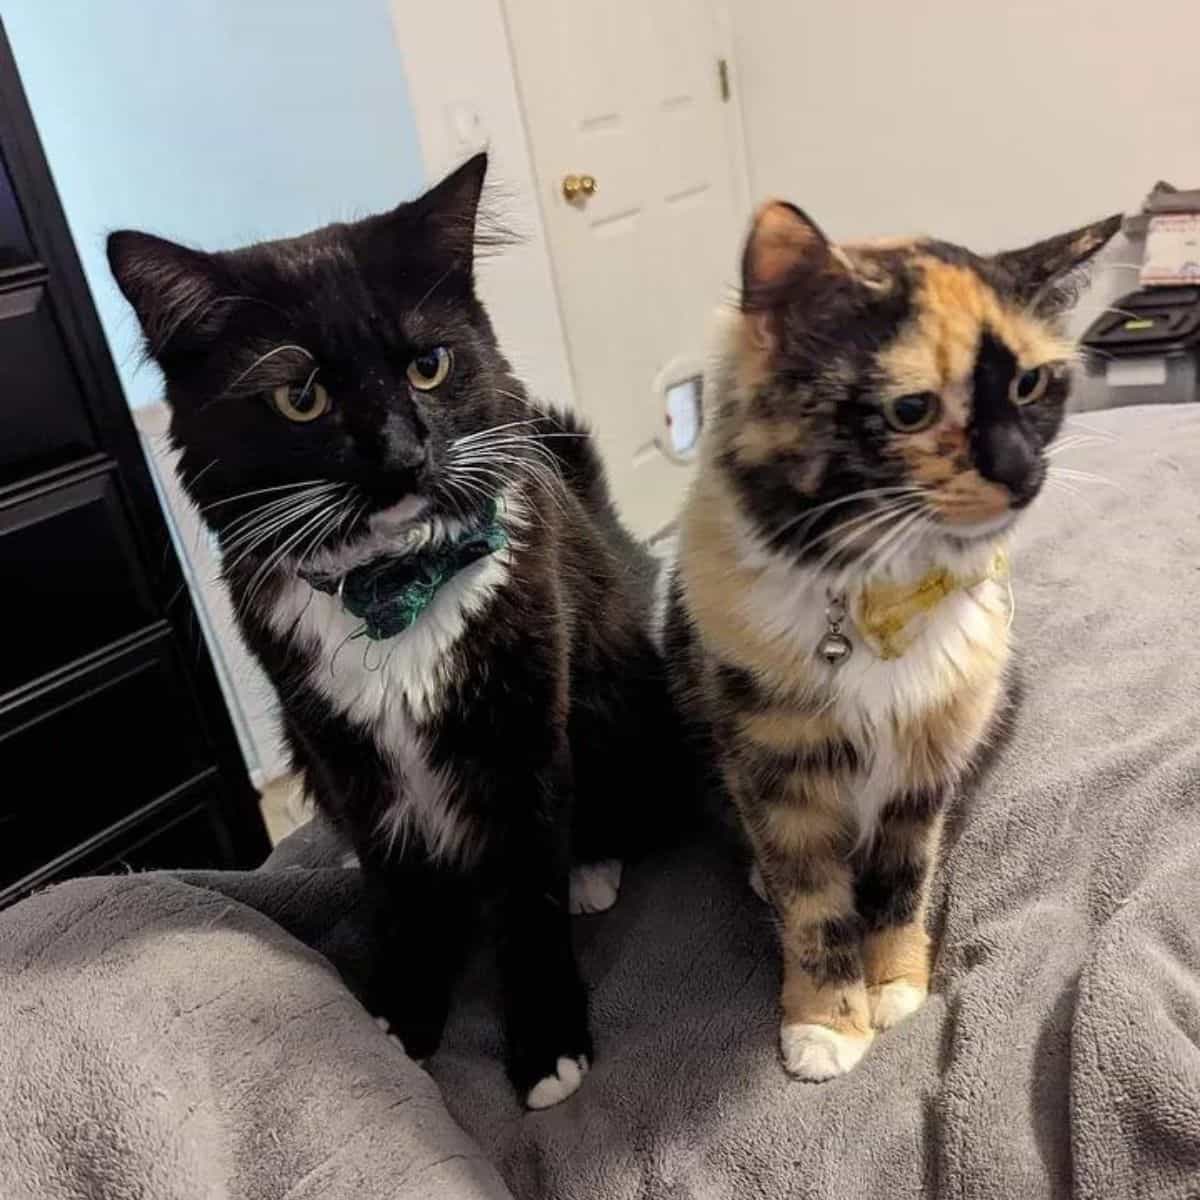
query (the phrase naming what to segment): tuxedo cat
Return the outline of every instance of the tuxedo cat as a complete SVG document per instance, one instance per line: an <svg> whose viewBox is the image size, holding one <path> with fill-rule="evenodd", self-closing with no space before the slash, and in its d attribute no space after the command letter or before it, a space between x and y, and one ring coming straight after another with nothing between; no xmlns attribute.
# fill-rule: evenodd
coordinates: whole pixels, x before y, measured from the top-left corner
<svg viewBox="0 0 1200 1200"><path fill-rule="evenodd" d="M111 269L142 323L148 352L164 371L182 482L220 544L224 572L243 636L277 690L283 731L309 796L353 841L379 912L372 1000L417 1058L433 1053L442 1035L452 981L481 897L496 927L510 1077L530 1108L546 1107L574 1092L592 1059L586 1000L571 946L568 909L597 911L615 900L621 856L655 824L655 797L678 791L662 780L674 736L662 665L646 633L650 589L645 559L615 516L597 455L578 419L533 405L501 353L473 282L476 215L487 159L479 154L417 200L368 219L228 252L201 253L140 232L117 232L107 243Z"/></svg>

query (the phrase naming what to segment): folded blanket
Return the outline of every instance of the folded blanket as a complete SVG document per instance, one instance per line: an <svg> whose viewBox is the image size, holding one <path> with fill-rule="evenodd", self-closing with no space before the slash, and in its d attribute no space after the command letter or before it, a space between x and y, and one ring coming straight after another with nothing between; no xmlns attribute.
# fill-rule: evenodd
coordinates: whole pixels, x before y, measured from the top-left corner
<svg viewBox="0 0 1200 1200"><path fill-rule="evenodd" d="M434 1083L379 1030L326 961L253 908L163 875L73 882L33 897L0 919L0 1197L7 1200L214 1200L218 1198L497 1200L508 1195L495 1172L447 1114ZM254 898L267 908L305 910L328 930L358 896L349 872L259 876Z"/></svg>
<svg viewBox="0 0 1200 1200"><path fill-rule="evenodd" d="M324 959L355 981L368 952L356 872L334 868L341 850L316 826L288 840L261 873L78 882L36 897L0 918L0 1196L503 1196L489 1159L517 1197L565 1200L971 1197L1200 1197L1200 595L1200 405L1088 413L1087 426L1111 437L1055 460L1109 477L1112 486L1070 482L1079 496L1050 491L1027 521L1013 561L1023 693L1006 738L951 815L933 906L940 939L934 995L915 1017L881 1037L851 1075L816 1086L788 1080L776 1059L778 957L766 912L746 887L743 869L717 844L692 845L630 870L616 908L576 922L580 964L590 987L598 1058L582 1090L559 1108L524 1115L504 1077L491 959L477 955L460 990L443 1048L428 1064L457 1129L426 1076L379 1033Z"/></svg>

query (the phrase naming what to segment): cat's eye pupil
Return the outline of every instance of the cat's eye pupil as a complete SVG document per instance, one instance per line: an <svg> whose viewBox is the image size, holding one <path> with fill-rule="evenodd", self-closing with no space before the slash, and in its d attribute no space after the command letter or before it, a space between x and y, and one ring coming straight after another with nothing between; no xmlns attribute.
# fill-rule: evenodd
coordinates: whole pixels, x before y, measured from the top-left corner
<svg viewBox="0 0 1200 1200"><path fill-rule="evenodd" d="M1019 399L1028 399L1037 388L1041 378L1041 368L1024 372L1017 381L1017 394Z"/></svg>
<svg viewBox="0 0 1200 1200"><path fill-rule="evenodd" d="M423 392L431 392L445 382L451 370L452 358L450 350L443 346L438 346L416 355L408 362L406 370L408 380L411 386Z"/></svg>
<svg viewBox="0 0 1200 1200"><path fill-rule="evenodd" d="M303 414L311 412L317 402L315 389L309 387L292 389L289 398L292 407L297 411Z"/></svg>
<svg viewBox="0 0 1200 1200"><path fill-rule="evenodd" d="M910 427L921 424L928 416L932 402L930 397L926 394L918 394L912 396L904 397L897 401L894 407L896 415L902 425L906 427Z"/></svg>
<svg viewBox="0 0 1200 1200"><path fill-rule="evenodd" d="M936 421L941 411L939 396L933 392L921 392L885 400L883 406L884 417L891 427L900 433L915 433L928 427Z"/></svg>

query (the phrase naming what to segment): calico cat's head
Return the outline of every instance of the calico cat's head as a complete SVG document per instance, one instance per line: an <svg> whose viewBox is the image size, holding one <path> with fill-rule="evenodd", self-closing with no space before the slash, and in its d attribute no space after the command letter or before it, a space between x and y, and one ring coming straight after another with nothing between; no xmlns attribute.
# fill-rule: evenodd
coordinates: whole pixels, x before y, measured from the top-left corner
<svg viewBox="0 0 1200 1200"><path fill-rule="evenodd" d="M806 215L785 202L771 202L759 209L744 251L741 309L713 420L710 445L761 541L777 551L820 564L880 563L886 553L919 544L952 553L1000 535L1038 494L1047 476L1045 451L1060 427L1068 392L1070 349L1055 320L1070 301L1072 273L1107 242L1119 226L1118 216L1015 252L983 258L956 246L923 238L834 247Z"/></svg>
<svg viewBox="0 0 1200 1200"><path fill-rule="evenodd" d="M373 517L462 516L487 507L514 468L517 423L530 416L520 385L512 378L473 286L477 207L488 161L481 153L418 199L352 224L334 224L302 236L219 253L201 253L140 232L115 232L108 241L110 267L141 321L148 351L164 372L181 479L227 551L243 549L259 557L288 545L293 553L332 548L367 531ZM508 425L506 443L485 460L483 432Z"/></svg>

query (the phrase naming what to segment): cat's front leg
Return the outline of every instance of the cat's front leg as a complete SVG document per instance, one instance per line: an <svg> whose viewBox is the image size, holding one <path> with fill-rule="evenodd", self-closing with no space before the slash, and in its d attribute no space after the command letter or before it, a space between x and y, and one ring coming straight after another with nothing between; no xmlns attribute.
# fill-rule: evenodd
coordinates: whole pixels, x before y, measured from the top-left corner
<svg viewBox="0 0 1200 1200"><path fill-rule="evenodd" d="M501 854L499 956L510 1079L529 1108L540 1109L559 1103L577 1090L592 1061L592 1042L589 1030L586 993L575 962L568 902L570 865L569 810L570 772L561 768L521 781L513 780L513 804L505 806L513 816Z"/></svg>
<svg viewBox="0 0 1200 1200"><path fill-rule="evenodd" d="M943 790L920 789L899 794L882 812L873 838L857 856L855 887L856 905L865 927L863 952L872 1023L878 1031L889 1028L919 1009L929 990L931 946L926 924L928 886L936 858L940 828Z"/></svg>
<svg viewBox="0 0 1200 1200"><path fill-rule="evenodd" d="M849 1071L857 1064L875 1037L870 1019L862 955L862 925L855 909L852 871L846 861L847 830L840 821L791 795L777 803L763 806L751 830L765 887L778 917L783 957L782 1016L780 1042L785 1068L800 1080L821 1081Z"/></svg>
<svg viewBox="0 0 1200 1200"><path fill-rule="evenodd" d="M366 1001L369 1009L388 1024L389 1031L398 1036L410 1058L423 1061L436 1051L442 1039L454 983L460 971L469 941L474 907L465 879L456 871L430 862L417 853L401 858L393 854L375 837L359 847L374 934Z"/></svg>

